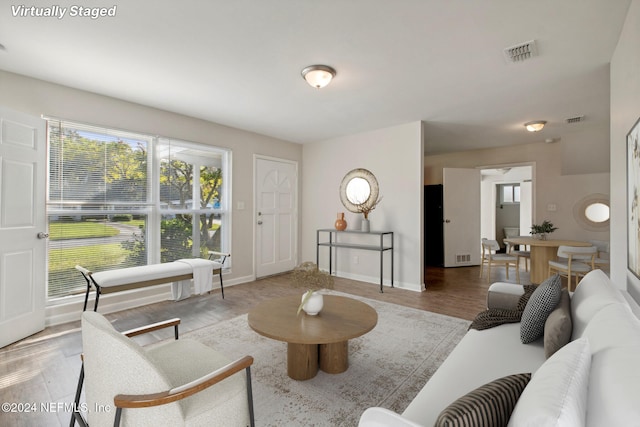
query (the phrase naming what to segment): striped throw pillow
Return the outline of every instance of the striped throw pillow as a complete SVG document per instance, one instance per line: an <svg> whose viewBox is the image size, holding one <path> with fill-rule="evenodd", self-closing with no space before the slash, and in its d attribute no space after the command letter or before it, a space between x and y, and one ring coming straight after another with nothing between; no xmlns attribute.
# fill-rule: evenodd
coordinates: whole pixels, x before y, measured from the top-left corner
<svg viewBox="0 0 640 427"><path fill-rule="evenodd" d="M496 427L507 426L510 417L520 395L528 383L531 377L531 373L520 373L500 378L479 387L456 400L441 412L434 427L449 427L492 426Z"/></svg>

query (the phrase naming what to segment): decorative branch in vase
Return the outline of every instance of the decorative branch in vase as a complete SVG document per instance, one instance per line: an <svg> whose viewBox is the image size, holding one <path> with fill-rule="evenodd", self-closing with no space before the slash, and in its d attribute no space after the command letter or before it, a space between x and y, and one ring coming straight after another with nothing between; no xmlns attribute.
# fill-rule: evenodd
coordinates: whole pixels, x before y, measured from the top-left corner
<svg viewBox="0 0 640 427"><path fill-rule="evenodd" d="M334 289L334 282L333 277L326 272L320 271L315 263L311 262L304 262L294 269L292 274L294 286L306 290L302 297L302 299L297 311L297 315L304 309L306 304L310 302L312 296L316 296L319 300L319 308L317 311L313 310L309 311L305 310L308 314L316 315L322 307L322 294L317 292L324 289Z"/></svg>
<svg viewBox="0 0 640 427"><path fill-rule="evenodd" d="M377 205L381 202L383 196L381 196L374 200L369 200L359 204L355 205L358 213L362 213L364 217L362 224L361 230L369 232L369 222L368 217L370 212L374 210Z"/></svg>

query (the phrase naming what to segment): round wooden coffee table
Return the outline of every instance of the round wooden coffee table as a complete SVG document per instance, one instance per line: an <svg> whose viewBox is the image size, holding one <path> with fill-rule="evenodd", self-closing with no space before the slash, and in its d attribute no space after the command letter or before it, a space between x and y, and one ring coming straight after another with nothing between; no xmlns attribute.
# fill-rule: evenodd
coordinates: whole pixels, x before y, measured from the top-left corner
<svg viewBox="0 0 640 427"><path fill-rule="evenodd" d="M321 312L315 316L308 315L302 311L297 316L297 311L301 298L301 294L264 301L249 312L248 317L249 326L255 331L263 336L287 343L287 371L290 378L297 380L306 380L314 377L320 369L328 373L334 374L346 371L348 367L348 340L362 335L373 329L377 323L377 313L372 307L360 301L350 298L332 295L324 295L324 306Z"/></svg>

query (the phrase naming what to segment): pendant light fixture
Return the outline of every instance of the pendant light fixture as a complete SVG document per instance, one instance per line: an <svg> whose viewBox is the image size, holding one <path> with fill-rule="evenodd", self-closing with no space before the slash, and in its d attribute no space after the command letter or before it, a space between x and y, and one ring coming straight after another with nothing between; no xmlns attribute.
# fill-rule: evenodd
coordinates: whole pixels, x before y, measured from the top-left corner
<svg viewBox="0 0 640 427"><path fill-rule="evenodd" d="M305 79L310 86L317 88L322 88L328 85L335 76L337 72L332 67L324 65L312 65L303 69L301 73L303 78Z"/></svg>

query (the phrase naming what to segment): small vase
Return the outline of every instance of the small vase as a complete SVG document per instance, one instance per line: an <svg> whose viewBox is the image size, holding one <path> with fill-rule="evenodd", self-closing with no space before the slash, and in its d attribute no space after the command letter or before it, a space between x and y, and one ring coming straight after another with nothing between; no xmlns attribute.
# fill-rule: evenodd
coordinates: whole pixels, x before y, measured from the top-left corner
<svg viewBox="0 0 640 427"><path fill-rule="evenodd" d="M347 227L347 223L345 219L344 218L344 212L343 214L342 212L337 214L337 218L334 225L336 230L341 231L345 230Z"/></svg>
<svg viewBox="0 0 640 427"><path fill-rule="evenodd" d="M363 218L361 222L361 231L364 232L369 232L370 230L370 223L368 219L364 218Z"/></svg>
<svg viewBox="0 0 640 427"><path fill-rule="evenodd" d="M313 316L317 315L321 311L323 307L323 295L319 293L314 291L304 304L303 303L302 308L306 314ZM302 297L301 301L305 299L306 293Z"/></svg>

